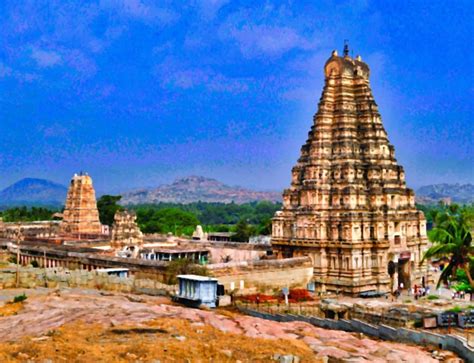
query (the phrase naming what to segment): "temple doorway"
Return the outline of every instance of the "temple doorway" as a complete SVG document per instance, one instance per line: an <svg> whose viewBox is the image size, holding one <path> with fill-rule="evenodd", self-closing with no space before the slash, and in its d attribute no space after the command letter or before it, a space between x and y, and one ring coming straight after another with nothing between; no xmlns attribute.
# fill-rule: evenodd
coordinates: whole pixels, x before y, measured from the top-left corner
<svg viewBox="0 0 474 363"><path fill-rule="evenodd" d="M409 252L407 253L402 253L399 258L398 261L398 267L397 271L398 275L398 284L399 288L406 289L410 288L411 286L411 271L410 254Z"/></svg>

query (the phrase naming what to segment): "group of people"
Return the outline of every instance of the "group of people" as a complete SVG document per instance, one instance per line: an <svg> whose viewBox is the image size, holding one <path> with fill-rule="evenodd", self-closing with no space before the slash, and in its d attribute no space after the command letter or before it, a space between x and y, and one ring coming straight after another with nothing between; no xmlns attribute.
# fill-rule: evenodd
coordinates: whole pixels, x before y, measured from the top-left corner
<svg viewBox="0 0 474 363"><path fill-rule="evenodd" d="M416 300L421 297L423 297L429 294L430 293L430 289L429 286L419 286L415 284L413 288L412 289L413 294Z"/></svg>
<svg viewBox="0 0 474 363"><path fill-rule="evenodd" d="M464 299L465 297L465 291L454 291L452 294L452 298L453 300L456 299Z"/></svg>
<svg viewBox="0 0 474 363"><path fill-rule="evenodd" d="M413 295L415 298L415 300L418 300L418 298L428 295L430 292L430 287L428 286L420 286L415 284L413 287L408 289L408 295ZM398 299L398 298L401 294L401 293L404 288L404 284L400 282L398 289L393 293L394 297Z"/></svg>

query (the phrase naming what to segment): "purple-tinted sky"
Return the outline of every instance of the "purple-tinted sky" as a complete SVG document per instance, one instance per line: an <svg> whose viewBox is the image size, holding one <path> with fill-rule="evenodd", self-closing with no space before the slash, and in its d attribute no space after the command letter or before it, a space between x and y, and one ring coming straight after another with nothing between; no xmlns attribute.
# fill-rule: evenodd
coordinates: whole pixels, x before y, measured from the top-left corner
<svg viewBox="0 0 474 363"><path fill-rule="evenodd" d="M307 136L323 85L322 68L332 49L341 49L344 39L350 39L351 49L370 65L373 91L398 160L406 169L408 183L413 187L440 182L474 182L473 119L473 1L320 1L308 2L234 1L218 0L181 2L177 1L119 0L84 1L49 0L15 1L3 0L0 7L0 189L25 176L46 178L65 184L74 172L84 170L92 174L98 191L113 192L143 186L153 186L190 174L214 177L227 183L263 189L281 189L289 185L290 171Z"/></svg>

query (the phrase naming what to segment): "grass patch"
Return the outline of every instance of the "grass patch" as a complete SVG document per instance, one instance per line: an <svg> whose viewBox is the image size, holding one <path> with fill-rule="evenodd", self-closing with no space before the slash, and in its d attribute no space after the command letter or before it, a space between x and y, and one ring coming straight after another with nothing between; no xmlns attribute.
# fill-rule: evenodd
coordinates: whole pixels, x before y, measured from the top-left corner
<svg viewBox="0 0 474 363"><path fill-rule="evenodd" d="M440 298L438 297L440 296L431 294L427 296L427 300L436 300Z"/></svg>

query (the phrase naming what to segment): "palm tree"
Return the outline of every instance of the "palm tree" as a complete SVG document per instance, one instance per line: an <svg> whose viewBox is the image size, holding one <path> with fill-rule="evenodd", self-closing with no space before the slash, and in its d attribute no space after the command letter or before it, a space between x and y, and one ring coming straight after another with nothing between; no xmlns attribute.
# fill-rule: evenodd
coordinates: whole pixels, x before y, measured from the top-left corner
<svg viewBox="0 0 474 363"><path fill-rule="evenodd" d="M430 240L433 244L426 252L423 257L422 262L428 258L447 258L449 262L442 272L436 287L439 287L442 281L446 283L449 277L456 277L456 270L461 269L465 272L471 288L474 289L474 282L471 270L474 264L470 265L474 260L474 247L472 244L472 236L471 231L474 219L474 216L471 209L464 207L460 207L454 204L445 208L434 215L434 219L435 226L428 234Z"/></svg>

